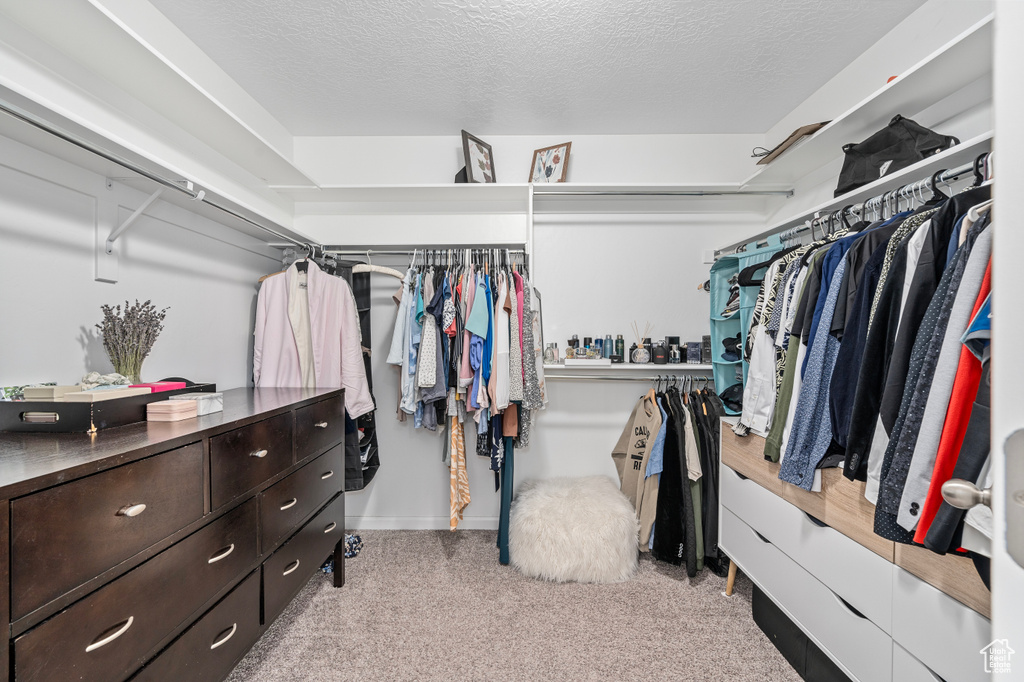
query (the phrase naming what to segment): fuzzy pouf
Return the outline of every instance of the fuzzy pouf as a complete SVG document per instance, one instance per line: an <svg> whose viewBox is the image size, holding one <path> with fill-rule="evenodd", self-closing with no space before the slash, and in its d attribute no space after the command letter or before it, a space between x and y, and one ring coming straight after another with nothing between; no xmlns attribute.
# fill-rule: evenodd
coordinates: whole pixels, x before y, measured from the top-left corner
<svg viewBox="0 0 1024 682"><path fill-rule="evenodd" d="M639 525L632 506L610 477L595 476L583 478L559 478L528 482L522 485L510 511L509 546L511 563L521 572L529 576L560 582L602 583L623 581L632 576L638 566L638 543Z"/></svg>

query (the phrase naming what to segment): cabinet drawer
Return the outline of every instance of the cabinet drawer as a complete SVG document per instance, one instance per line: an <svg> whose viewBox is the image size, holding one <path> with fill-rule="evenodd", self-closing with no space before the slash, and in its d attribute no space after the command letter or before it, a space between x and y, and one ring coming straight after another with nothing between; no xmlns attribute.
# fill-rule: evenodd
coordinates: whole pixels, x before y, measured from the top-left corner
<svg viewBox="0 0 1024 682"><path fill-rule="evenodd" d="M266 552L287 535L305 518L342 489L344 474L344 446L337 446L260 494L262 551Z"/></svg>
<svg viewBox="0 0 1024 682"><path fill-rule="evenodd" d="M332 551L336 544L344 538L344 494L339 494L330 504L263 563L263 623L268 624L277 618L294 596L308 581Z"/></svg>
<svg viewBox="0 0 1024 682"><path fill-rule="evenodd" d="M721 545L747 575L778 603L809 636L835 659L854 678L863 682L885 682L892 679L892 639L864 616L856 612L831 590L808 573L766 539L761 537L727 509L723 509Z"/></svg>
<svg viewBox="0 0 1024 682"><path fill-rule="evenodd" d="M893 648L893 680L900 682L946 682L899 645L894 643Z"/></svg>
<svg viewBox="0 0 1024 682"><path fill-rule="evenodd" d="M942 679L962 681L991 679L984 671L981 649L993 640L990 621L974 611L902 569L898 567L895 572L893 610L893 639L900 645Z"/></svg>
<svg viewBox="0 0 1024 682"><path fill-rule="evenodd" d="M219 682L227 677L237 663L257 640L260 634L260 578L258 570L252 574L193 625L179 638L133 678L131 682Z"/></svg>
<svg viewBox="0 0 1024 682"><path fill-rule="evenodd" d="M892 608L892 580L893 564L831 527L819 525L821 521L810 517L806 513L749 479L742 478L736 471L724 466L721 470L721 504L732 511L745 523L765 537L775 546L886 632L891 632Z"/></svg>
<svg viewBox="0 0 1024 682"><path fill-rule="evenodd" d="M203 456L201 444L197 443L64 484L12 501L12 617L17 619L102 573L200 518L203 513Z"/></svg>
<svg viewBox="0 0 1024 682"><path fill-rule="evenodd" d="M292 462L292 413L286 413L215 437L210 440L212 508L216 509L291 466Z"/></svg>
<svg viewBox="0 0 1024 682"><path fill-rule="evenodd" d="M257 506L253 499L78 602L15 640L15 679L19 681L48 682L59 680L89 680L116 682L126 679L153 651L164 638L257 559L256 536Z"/></svg>
<svg viewBox="0 0 1024 682"><path fill-rule="evenodd" d="M318 402L296 410L296 461L321 452L334 445L343 442L345 430L344 394Z"/></svg>

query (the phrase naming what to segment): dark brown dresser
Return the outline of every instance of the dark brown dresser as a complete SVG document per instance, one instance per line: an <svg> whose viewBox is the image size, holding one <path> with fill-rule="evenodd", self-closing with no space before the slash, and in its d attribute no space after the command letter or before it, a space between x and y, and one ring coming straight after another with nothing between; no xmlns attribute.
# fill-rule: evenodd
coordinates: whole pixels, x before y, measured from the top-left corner
<svg viewBox="0 0 1024 682"><path fill-rule="evenodd" d="M223 412L174 423L143 423L87 434L0 433L0 615L10 641L0 654L0 679L21 682L93 681L212 682L223 680L327 558L334 554L336 588L344 582L344 391L337 389L277 389L226 390Z"/></svg>

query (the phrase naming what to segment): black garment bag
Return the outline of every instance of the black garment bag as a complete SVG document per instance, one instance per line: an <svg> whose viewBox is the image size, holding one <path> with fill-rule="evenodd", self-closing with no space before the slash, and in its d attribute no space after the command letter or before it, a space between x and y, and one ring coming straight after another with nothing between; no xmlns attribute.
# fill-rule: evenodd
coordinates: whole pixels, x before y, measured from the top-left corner
<svg viewBox="0 0 1024 682"><path fill-rule="evenodd" d="M844 163L834 195L838 197L889 174L907 167L929 156L959 144L958 138L937 133L897 114L887 126L860 143L843 145Z"/></svg>

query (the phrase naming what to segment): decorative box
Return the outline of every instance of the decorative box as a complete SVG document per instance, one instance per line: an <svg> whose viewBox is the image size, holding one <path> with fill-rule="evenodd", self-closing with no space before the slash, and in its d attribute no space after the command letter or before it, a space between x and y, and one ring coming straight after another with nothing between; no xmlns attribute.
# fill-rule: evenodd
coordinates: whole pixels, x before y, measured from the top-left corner
<svg viewBox="0 0 1024 682"><path fill-rule="evenodd" d="M176 390L185 389L187 386L185 382L167 381L162 382L156 382L137 384L130 386L133 388L142 387L146 387L150 388L152 393L158 393Z"/></svg>
<svg viewBox="0 0 1024 682"><path fill-rule="evenodd" d="M165 400L178 393L216 392L216 384L196 384L186 389L157 393L148 393L92 402L69 402L66 395L64 401L42 401L38 400L0 401L0 431L66 433L71 432L94 433L101 430L145 421L148 403Z"/></svg>
<svg viewBox="0 0 1024 682"><path fill-rule="evenodd" d="M204 392L200 393L184 393L175 395L169 398L171 400L195 400L196 402L198 416L219 412L223 411L223 393L219 392Z"/></svg>

